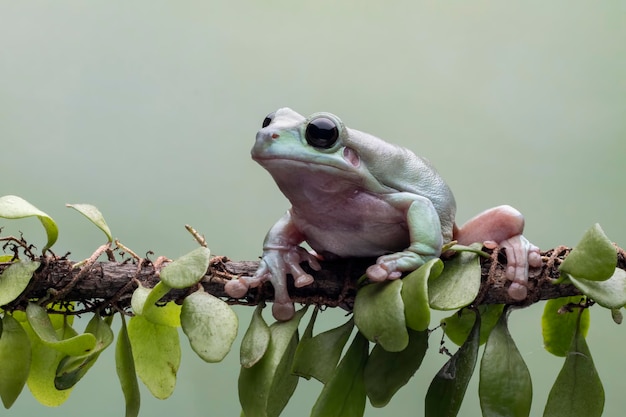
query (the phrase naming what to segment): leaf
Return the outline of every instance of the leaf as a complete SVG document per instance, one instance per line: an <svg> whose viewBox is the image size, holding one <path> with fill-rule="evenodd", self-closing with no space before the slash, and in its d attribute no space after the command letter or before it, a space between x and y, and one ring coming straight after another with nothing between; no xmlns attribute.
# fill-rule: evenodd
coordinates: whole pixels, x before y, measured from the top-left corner
<svg viewBox="0 0 626 417"><path fill-rule="evenodd" d="M60 390L67 389L74 386L87 372L93 365L102 351L112 343L114 337L109 324L102 319L98 313L95 313L93 317L86 326L85 333L89 333L94 335L96 339L96 343L94 348L88 355L78 356L66 356L60 362L56 370L55 387Z"/></svg>
<svg viewBox="0 0 626 417"><path fill-rule="evenodd" d="M309 379L313 377L323 383L328 382L336 368L342 353L344 347L347 342L354 327L354 323L352 319L342 325L319 334L313 337L312 334L314 321L316 316L317 310L316 310L300 342L297 347L292 367L292 372L297 375Z"/></svg>
<svg viewBox="0 0 626 417"><path fill-rule="evenodd" d="M406 348L409 340L405 322L404 307L401 295L402 280L391 281L369 284L359 290L354 303L354 316L355 324L363 335L372 342L381 344L384 349L390 351L400 351Z"/></svg>
<svg viewBox="0 0 626 417"><path fill-rule="evenodd" d="M180 317L183 331L187 336L193 350L206 362L220 362L228 353L237 335L238 327L238 318L232 309L224 301L201 290L195 292L184 299Z"/></svg>
<svg viewBox="0 0 626 417"><path fill-rule="evenodd" d="M604 390L583 334L583 329L580 325L576 331L563 366L549 394L546 406L544 410L544 417L601 417L604 406Z"/></svg>
<svg viewBox="0 0 626 417"><path fill-rule="evenodd" d="M366 395L363 377L364 370L368 355L369 343L360 332L356 334L351 345L330 379L325 385L312 410L311 417L356 417L363 416L365 408Z"/></svg>
<svg viewBox="0 0 626 417"><path fill-rule="evenodd" d="M368 398L374 407L384 407L401 387L405 385L420 367L428 347L429 331L416 331L409 329L409 343L406 349L400 352L386 352L379 344L374 347L367 361L364 372L364 383Z"/></svg>
<svg viewBox="0 0 626 417"><path fill-rule="evenodd" d="M473 373L476 363L479 345L480 325L480 315L476 314L475 323L466 341L439 371L430 384L425 400L425 417L437 417L441 416L452 417L456 416L459 410L469 382Z"/></svg>
<svg viewBox="0 0 626 417"><path fill-rule="evenodd" d="M569 304L579 304L584 297L578 296L573 296L549 300L545 304L544 311L542 317L542 332L544 348L549 352L557 356L563 357L567 355L570 347L571 342L578 328L581 333L585 336L589 327L590 318L588 309L583 309L579 320L577 307L568 311L563 307Z"/></svg>
<svg viewBox="0 0 626 417"><path fill-rule="evenodd" d="M176 328L153 323L142 316L135 316L130 319L128 326L128 335L131 343L134 360L137 373L142 381L154 396L159 399L165 399L173 393L176 383L176 376L180 364L181 354L178 332Z"/></svg>
<svg viewBox="0 0 626 417"><path fill-rule="evenodd" d="M122 322L122 326L118 335L115 354L116 370L125 399L125 417L136 417L139 415L140 403L140 393L135 368L134 359L124 315L121 313Z"/></svg>
<svg viewBox="0 0 626 417"><path fill-rule="evenodd" d="M82 214L101 230L103 231L107 238L109 242L112 242L113 238L110 230L102 214L95 206L88 204L66 204L66 207L72 208Z"/></svg>
<svg viewBox="0 0 626 417"><path fill-rule="evenodd" d="M445 334L452 342L460 346L465 342L475 322L475 313L467 309L463 309L448 317L441 320ZM480 341L481 345L485 343L490 333L498 321L503 311L504 305L500 304L493 304L489 305L480 305L478 308L481 318Z"/></svg>
<svg viewBox="0 0 626 417"><path fill-rule="evenodd" d="M34 273L40 265L39 261L21 260L23 261L15 262L8 266L0 276L0 306L5 305L15 300L27 287Z"/></svg>
<svg viewBox="0 0 626 417"><path fill-rule="evenodd" d="M477 296L480 286L481 275L479 259L477 254L470 252L460 252L451 259L445 262L443 272L436 278L430 281L428 290L430 307L439 310L455 310L469 305Z"/></svg>
<svg viewBox="0 0 626 417"><path fill-rule="evenodd" d="M172 289L163 282L159 282L151 289L139 284L133 293L131 300L131 306L135 314L144 316L148 320L156 324L174 327L180 327L180 316L182 306L170 301L164 305L155 304Z"/></svg>
<svg viewBox="0 0 626 417"><path fill-rule="evenodd" d="M290 373L291 365L298 341L297 331L299 323L307 308L303 308L297 312L291 320L283 322L276 322L270 326L271 337L269 345L265 354L255 365L249 368L241 368L238 383L239 397L243 412L248 417L278 417L291 397L298 383L298 377Z"/></svg>
<svg viewBox="0 0 626 417"><path fill-rule="evenodd" d="M31 344L27 334L17 320L10 315L5 313L2 323L2 335L0 338L0 394L4 407L8 409L11 407L21 392L27 380L30 369L31 361Z"/></svg>
<svg viewBox="0 0 626 417"><path fill-rule="evenodd" d="M250 324L242 340L240 350L240 362L242 367L249 368L256 364L265 354L269 345L270 339L270 328L266 323L262 316L263 305L259 303L254 312Z"/></svg>
<svg viewBox="0 0 626 417"><path fill-rule="evenodd" d="M182 256L176 260L166 265L160 272L160 280L172 288L182 289L190 287L198 283L206 273L210 262L210 249L203 247L199 247L194 250Z"/></svg>
<svg viewBox="0 0 626 417"><path fill-rule="evenodd" d="M602 281L608 279L613 275L617 260L617 251L610 241L604 233L599 224L596 224L586 231L581 240L560 265L559 270L571 276L582 278L593 281Z"/></svg>
<svg viewBox="0 0 626 417"><path fill-rule="evenodd" d="M26 313L28 321L36 335L38 336L44 345L70 356L81 356L91 352L94 348L96 344L96 339L93 334L87 333L66 338L60 340L53 326L46 310L42 307L31 302L26 309Z"/></svg>
<svg viewBox="0 0 626 417"><path fill-rule="evenodd" d="M626 305L626 273L623 269L615 268L613 274L609 279L602 281L595 281L582 278L578 278L569 274L569 280L583 293L603 307L611 309L619 308Z"/></svg>
<svg viewBox="0 0 626 417"><path fill-rule="evenodd" d="M426 330L430 322L430 309L428 295L428 280L439 276L443 269L443 263L439 258L435 258L414 271L404 278L401 293L402 299L404 304L406 324L411 329L418 331Z"/></svg>
<svg viewBox="0 0 626 417"><path fill-rule="evenodd" d="M58 227L52 218L25 200L20 197L12 195L7 195L0 198L0 217L11 219L18 219L35 216L38 217L46 232L47 236L47 243L43 249L43 253L52 246L56 241L58 237Z"/></svg>
<svg viewBox="0 0 626 417"><path fill-rule="evenodd" d="M483 417L529 417L532 399L532 384L530 374L526 365L509 332L507 325L508 312L504 312L490 334L482 357L480 369L479 396Z"/></svg>

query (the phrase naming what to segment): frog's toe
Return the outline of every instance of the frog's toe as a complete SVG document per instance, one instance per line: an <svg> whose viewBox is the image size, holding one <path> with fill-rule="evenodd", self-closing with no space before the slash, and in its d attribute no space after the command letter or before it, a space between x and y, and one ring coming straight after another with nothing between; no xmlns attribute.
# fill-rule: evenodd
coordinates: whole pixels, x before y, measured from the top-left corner
<svg viewBox="0 0 626 417"><path fill-rule="evenodd" d="M366 273L370 281L377 282L381 282L387 280L391 280L396 279L401 277L402 273L397 270L397 264L395 260L387 260L379 259L376 264L369 267L366 271Z"/></svg>
<svg viewBox="0 0 626 417"><path fill-rule="evenodd" d="M507 265L505 271L505 275L508 280L512 281L507 292L512 299L519 301L526 299L528 292L527 286L528 284L528 271L529 267L537 267L541 266L542 262L539 248L532 244L523 235L517 235L500 242L500 246L504 248L507 256Z"/></svg>
<svg viewBox="0 0 626 417"><path fill-rule="evenodd" d="M248 293L249 285L245 280L241 279L242 278L233 280L227 282L224 287L225 292L231 297L236 298L242 298Z"/></svg>
<svg viewBox="0 0 626 417"><path fill-rule="evenodd" d="M298 276L294 278L294 283L295 287L300 288L311 284L314 282L314 278L309 274L304 273L304 274Z"/></svg>
<svg viewBox="0 0 626 417"><path fill-rule="evenodd" d="M274 318L280 321L288 321L294 316L295 312L295 308L292 302L281 302L275 301L272 307L272 311Z"/></svg>

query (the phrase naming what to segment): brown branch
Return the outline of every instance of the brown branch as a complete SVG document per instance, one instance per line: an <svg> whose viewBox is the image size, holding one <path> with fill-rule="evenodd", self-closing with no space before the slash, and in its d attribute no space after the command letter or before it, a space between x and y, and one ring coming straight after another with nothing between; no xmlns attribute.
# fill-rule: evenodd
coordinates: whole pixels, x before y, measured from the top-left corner
<svg viewBox="0 0 626 417"><path fill-rule="evenodd" d="M28 299L50 299L59 294L63 294L62 302L81 302L85 311L111 307L121 309L128 309L133 291L139 283L152 288L159 280L153 263L143 260L137 263L127 262L102 262L86 263L84 269L73 268L73 261L50 255L40 259L42 263L25 292L7 308L24 308ZM522 302L516 302L507 295L508 282L504 276L504 266L506 262L504 255L496 250L489 259L482 259L482 286L474 304L507 304L527 306L542 300L581 294L573 285L564 284L554 285L553 280L559 277L558 267L570 250L566 247L558 247L542 253L543 266L529 270L528 298ZM372 263L373 259L346 259L332 262L323 262L321 271L309 271L315 278L314 284L301 288L294 288L290 280L289 292L295 302L330 307L340 307L351 310L356 292L356 281ZM252 290L243 299L232 299L224 291L224 282L235 277L254 274L259 261L231 261L224 257L214 257L201 283L206 291L233 304L255 305L262 301L272 301L273 289L269 283ZM182 300L190 290L174 290L166 296L168 300ZM626 256L623 249L618 248L618 268L626 269ZM0 263L0 274L10 264Z"/></svg>

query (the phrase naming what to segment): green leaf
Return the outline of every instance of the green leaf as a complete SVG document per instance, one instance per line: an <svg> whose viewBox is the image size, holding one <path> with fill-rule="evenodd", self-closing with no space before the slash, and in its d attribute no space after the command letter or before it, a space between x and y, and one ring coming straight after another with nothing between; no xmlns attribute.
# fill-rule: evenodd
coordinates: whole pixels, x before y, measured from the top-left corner
<svg viewBox="0 0 626 417"><path fill-rule="evenodd" d="M102 319L98 313L95 313L93 317L86 326L85 333L89 333L94 335L96 339L96 344L93 350L89 354L81 356L66 356L60 362L57 368L55 382L55 387L60 390L67 389L74 386L87 372L93 365L102 351L112 343L114 337L109 324Z"/></svg>
<svg viewBox="0 0 626 417"><path fill-rule="evenodd" d="M425 417L437 417L441 416L452 417L456 416L459 410L469 382L473 373L476 363L479 345L480 327L480 315L477 314L474 325L466 341L439 371L430 384L425 401Z"/></svg>
<svg viewBox="0 0 626 417"><path fill-rule="evenodd" d="M115 354L116 370L125 399L125 417L136 417L139 415L140 403L140 393L135 368L134 359L124 315L121 313L122 322L122 326L118 335Z"/></svg>
<svg viewBox="0 0 626 417"><path fill-rule="evenodd" d="M508 330L507 321L508 312L503 312L497 324L493 329L486 344L481 362L480 371L479 394L483 417L529 417L532 399L532 384L530 374L527 367Z"/></svg>
<svg viewBox="0 0 626 417"><path fill-rule="evenodd" d="M283 322L276 322L270 326L271 337L269 345L265 354L255 365L249 368L241 368L238 384L240 402L244 413L248 417L277 417L282 411L295 390L299 378L291 373L291 365L298 341L297 329L300 321L307 309L303 307L291 320Z"/></svg>
<svg viewBox="0 0 626 417"><path fill-rule="evenodd" d="M366 395L363 377L364 370L368 355L369 342L361 334L357 332L351 345L330 379L325 385L312 410L311 417L356 417L363 416L365 408Z"/></svg>
<svg viewBox="0 0 626 417"><path fill-rule="evenodd" d="M463 309L450 316L441 320L445 334L452 342L460 346L465 342L475 322L475 313L467 309ZM504 305L500 304L494 304L490 305L480 305L478 308L481 318L480 341L481 345L485 343L490 333L498 321L503 311Z"/></svg>
<svg viewBox="0 0 626 417"><path fill-rule="evenodd" d="M572 340L578 328L581 333L585 336L589 327L590 318L588 309L584 309L579 320L579 308L574 308L568 311L564 306L571 304L579 304L583 298L581 295L548 300L545 305L542 317L542 332L544 348L549 352L557 356L563 357L567 355Z"/></svg>
<svg viewBox="0 0 626 417"><path fill-rule="evenodd" d="M19 219L29 217L37 216L45 229L47 236L47 242L43 250L43 253L52 246L56 241L58 237L58 227L52 218L42 211L20 197L11 195L0 197L0 217L11 219Z"/></svg>
<svg viewBox="0 0 626 417"><path fill-rule="evenodd" d="M430 281L428 290L430 306L434 309L441 310L455 310L469 305L476 297L480 287L481 273L479 259L477 254L470 252L461 252L449 260L444 263L444 270L438 277Z"/></svg>
<svg viewBox="0 0 626 417"><path fill-rule="evenodd" d="M163 282L159 282L151 289L140 284L133 293L131 300L131 306L135 314L144 316L148 320L156 324L174 327L180 327L180 315L182 306L170 301L164 305L155 304L172 289Z"/></svg>
<svg viewBox="0 0 626 417"><path fill-rule="evenodd" d="M11 407L21 392L27 380L31 364L31 344L27 334L17 320L10 315L5 313L2 323L2 334L0 338L0 394L4 407L8 409Z"/></svg>
<svg viewBox="0 0 626 417"><path fill-rule="evenodd" d="M43 344L66 355L73 356L81 356L90 353L94 348L96 344L96 339L94 335L90 333L86 333L67 338L61 339L58 336L45 308L31 302L26 309L26 313L28 321L36 335L40 338Z"/></svg>
<svg viewBox="0 0 626 417"><path fill-rule="evenodd" d="M176 383L176 376L180 364L181 354L178 332L176 328L153 323L142 316L134 316L129 320L128 329L129 340L130 340L137 373L142 381L154 396L159 399L165 399L173 393Z"/></svg>
<svg viewBox="0 0 626 417"><path fill-rule="evenodd" d="M583 329L579 327L576 331L567 354L565 362L549 394L543 417L598 417L602 415L604 404L604 390L583 334Z"/></svg>
<svg viewBox="0 0 626 417"><path fill-rule="evenodd" d="M238 327L238 318L230 306L218 298L201 290L186 297L183 303L180 317L183 331L187 336L193 350L206 362L220 362L228 353L237 335Z"/></svg>
<svg viewBox="0 0 626 417"><path fill-rule="evenodd" d="M52 348L45 344L32 328L28 321L24 321L20 323L28 335L31 345L32 358L30 370L27 381L29 389L34 398L42 404L49 407L55 407L60 405L66 401L71 393L72 389L60 391L56 389L54 382L56 375L56 369L61 360L65 355L61 352ZM56 334L59 339L65 339L73 337L77 335L74 329L69 325L71 321L72 317L65 317L56 314L51 316L51 322Z"/></svg>
<svg viewBox="0 0 626 417"><path fill-rule="evenodd" d="M323 383L328 382L336 368L344 348L354 327L354 322L350 320L340 326L321 333L312 337L313 325L317 313L317 309L313 315L309 324L297 348L292 367L292 372L297 375L309 379L313 377Z"/></svg>
<svg viewBox="0 0 626 417"><path fill-rule="evenodd" d="M5 305L15 300L27 287L31 279L33 274L40 265L38 261L23 260L18 262L15 262L8 266L0 276L0 306Z"/></svg>
<svg viewBox="0 0 626 417"><path fill-rule="evenodd" d="M617 260L617 253L616 249L604 233L599 224L596 224L586 231L581 240L560 265L559 270L571 276L594 281L602 281L608 279L613 275Z"/></svg>
<svg viewBox="0 0 626 417"><path fill-rule="evenodd" d="M381 344L384 349L391 352L403 350L408 344L408 336L405 319L403 302L401 296L402 280L394 280L366 285L358 291L354 305L354 316L355 324L363 335L372 342Z"/></svg>
<svg viewBox="0 0 626 417"><path fill-rule="evenodd" d="M103 231L107 238L109 242L112 242L113 238L110 230L102 214L95 206L88 204L66 204L66 207L72 208L82 214L101 230Z"/></svg>
<svg viewBox="0 0 626 417"><path fill-rule="evenodd" d="M210 249L203 247L199 247L194 250L182 256L176 260L166 265L160 272L160 280L172 288L182 289L190 287L198 283L206 273L210 262Z"/></svg>
<svg viewBox="0 0 626 417"><path fill-rule="evenodd" d="M626 305L626 273L623 269L615 268L613 274L609 279L602 281L596 281L579 278L569 274L569 280L583 293L603 307L611 309L619 308Z"/></svg>
<svg viewBox="0 0 626 417"><path fill-rule="evenodd" d="M250 324L242 340L240 350L240 364L245 368L249 368L256 364L265 354L270 342L270 328L266 323L262 316L262 311L265 305L259 304L254 311Z"/></svg>
<svg viewBox="0 0 626 417"><path fill-rule="evenodd" d="M428 281L439 276L443 269L443 263L438 257L426 263L403 279L401 294L405 308L405 317L407 327L419 331L426 330L430 322L430 309L428 297Z"/></svg>
<svg viewBox="0 0 626 417"><path fill-rule="evenodd" d="M364 383L368 398L374 407L384 407L401 387L405 385L420 367L428 347L429 331L416 331L409 329L409 343L406 349L400 352L387 352L378 345L374 347L368 359L364 372Z"/></svg>

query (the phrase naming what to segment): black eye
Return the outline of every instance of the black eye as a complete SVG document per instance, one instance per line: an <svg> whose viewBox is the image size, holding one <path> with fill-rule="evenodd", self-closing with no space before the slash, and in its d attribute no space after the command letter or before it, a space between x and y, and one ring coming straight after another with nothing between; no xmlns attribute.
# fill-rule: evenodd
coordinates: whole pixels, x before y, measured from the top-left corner
<svg viewBox="0 0 626 417"><path fill-rule="evenodd" d="M263 121L262 126L262 128L264 128L268 126L274 118L275 116L275 112L271 112L273 113L268 114Z"/></svg>
<svg viewBox="0 0 626 417"><path fill-rule="evenodd" d="M306 127L305 136L306 139L309 144L314 147L327 149L333 146L336 142L339 136L339 131L334 121L324 117L320 117L311 121Z"/></svg>

